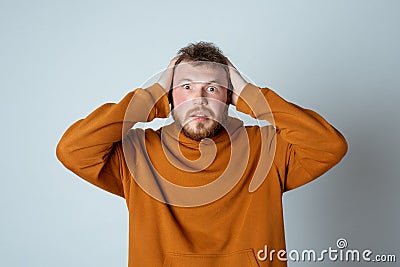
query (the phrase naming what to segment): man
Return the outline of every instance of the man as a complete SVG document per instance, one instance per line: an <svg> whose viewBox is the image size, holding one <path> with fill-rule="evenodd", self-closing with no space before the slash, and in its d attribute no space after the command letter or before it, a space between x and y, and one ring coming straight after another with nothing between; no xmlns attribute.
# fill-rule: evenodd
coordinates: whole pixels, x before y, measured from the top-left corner
<svg viewBox="0 0 400 267"><path fill-rule="evenodd" d="M286 191L296 188L318 177L339 162L348 149L343 136L317 113L287 102L270 89L257 87L245 81L220 50L211 43L199 42L181 49L155 84L145 89L137 89L129 93L118 103L105 104L71 126L62 137L57 147L57 156L64 165L82 178L99 187L125 198L129 212L129 266L286 266L285 255L281 253L279 258L261 255L265 246L278 252L285 249L282 204L282 194ZM256 119L269 121L274 126L244 126L241 121L228 115L228 105L234 105L238 111L251 115ZM136 122L147 122L157 118L167 118L171 110L173 122L157 130L147 129L131 129Z"/></svg>

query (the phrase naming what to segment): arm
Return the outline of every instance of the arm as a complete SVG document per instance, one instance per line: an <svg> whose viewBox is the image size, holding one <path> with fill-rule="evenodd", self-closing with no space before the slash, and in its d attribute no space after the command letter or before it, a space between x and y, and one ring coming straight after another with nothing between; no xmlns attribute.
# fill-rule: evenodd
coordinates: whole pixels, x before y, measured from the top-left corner
<svg viewBox="0 0 400 267"><path fill-rule="evenodd" d="M347 144L345 138L331 125L327 121L314 111L300 107L283 99L272 90L267 88L260 88L246 82L235 69L230 68L232 73L231 78L237 80L232 82L234 86L234 93L241 96L232 99L232 104L235 104L238 110L260 120L266 120L273 124L276 128L277 137L277 143L274 162L280 172L281 182L284 191L290 190L300 186L318 177L327 171L335 165L343 158L347 151Z"/></svg>
<svg viewBox="0 0 400 267"><path fill-rule="evenodd" d="M277 138L277 142L275 155L282 156L274 158L274 162L277 166L280 172L284 191L290 190L300 186L318 177L327 171L339 162L345 154L347 150L347 145L346 141L342 135L322 117L314 111L302 108L285 100L270 89L266 88L259 88L249 83L243 90L237 103L237 109L252 116L257 119L266 120L273 124L276 128ZM270 111L265 106L264 98L268 103Z"/></svg>
<svg viewBox="0 0 400 267"><path fill-rule="evenodd" d="M123 183L124 178L129 177L129 174L123 172L128 168L123 168L125 163L123 155L121 142L122 138L136 122L143 122L150 121L157 117L163 118L168 116L169 110L168 100L162 87L157 83L146 89L137 89L129 93L119 103L108 103L101 106L88 115L87 117L76 122L68 128L57 145L56 152L57 157L63 164L67 168L85 180L103 189L120 196L124 198ZM127 114L128 106L132 107Z"/></svg>

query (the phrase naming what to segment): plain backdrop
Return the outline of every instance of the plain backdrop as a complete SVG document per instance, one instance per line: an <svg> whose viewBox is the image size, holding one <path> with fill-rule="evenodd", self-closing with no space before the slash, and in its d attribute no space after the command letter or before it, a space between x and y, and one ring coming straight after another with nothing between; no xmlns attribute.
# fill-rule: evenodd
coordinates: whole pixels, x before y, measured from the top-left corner
<svg viewBox="0 0 400 267"><path fill-rule="evenodd" d="M92 186L63 167L55 156L56 145L64 131L73 123L104 103L119 101L126 93L140 86L150 77L164 68L180 47L201 40L215 42L240 70L246 74L259 86L268 86L289 101L318 112L343 133L349 144L349 151L341 163L316 180L283 196L287 250L336 248L337 238L346 238L349 249L370 249L376 254L395 254L400 257L399 173L400 169L399 123L400 55L400 2L387 0L221 1L87 1L0 0L0 65L1 113L0 266L97 266L127 266L128 223L126 206L124 200ZM289 266L351 266L355 263L325 261L318 263L289 262ZM364 266L396 266L396 264L371 263Z"/></svg>

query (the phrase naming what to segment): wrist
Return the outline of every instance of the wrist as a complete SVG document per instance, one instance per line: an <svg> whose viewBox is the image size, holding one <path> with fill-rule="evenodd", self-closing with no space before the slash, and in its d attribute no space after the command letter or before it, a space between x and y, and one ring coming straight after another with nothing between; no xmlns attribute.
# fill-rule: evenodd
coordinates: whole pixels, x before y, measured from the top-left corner
<svg viewBox="0 0 400 267"><path fill-rule="evenodd" d="M170 88L172 81L172 69L168 68L167 69L163 71L163 72L159 78L157 82L164 90L164 91L168 91Z"/></svg>
<svg viewBox="0 0 400 267"><path fill-rule="evenodd" d="M241 94L244 89L249 83L245 82L240 82L242 83L237 83L237 84L233 86L233 90L231 98L231 104L236 106L237 104L237 102Z"/></svg>

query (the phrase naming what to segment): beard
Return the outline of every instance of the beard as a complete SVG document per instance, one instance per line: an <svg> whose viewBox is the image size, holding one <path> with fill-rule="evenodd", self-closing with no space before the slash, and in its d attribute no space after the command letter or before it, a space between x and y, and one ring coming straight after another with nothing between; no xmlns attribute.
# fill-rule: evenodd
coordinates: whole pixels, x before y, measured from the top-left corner
<svg viewBox="0 0 400 267"><path fill-rule="evenodd" d="M226 123L228 116L228 106L226 106L222 114L220 119L215 119L215 114L210 110L205 108L199 109L193 109L187 112L183 119L181 118L172 110L172 115L176 124L177 124L179 128L185 136L190 138L196 141L200 141L206 138L210 138L217 135L221 130ZM206 113L210 115L205 122L193 120L190 120L190 114L196 111L206 111Z"/></svg>

